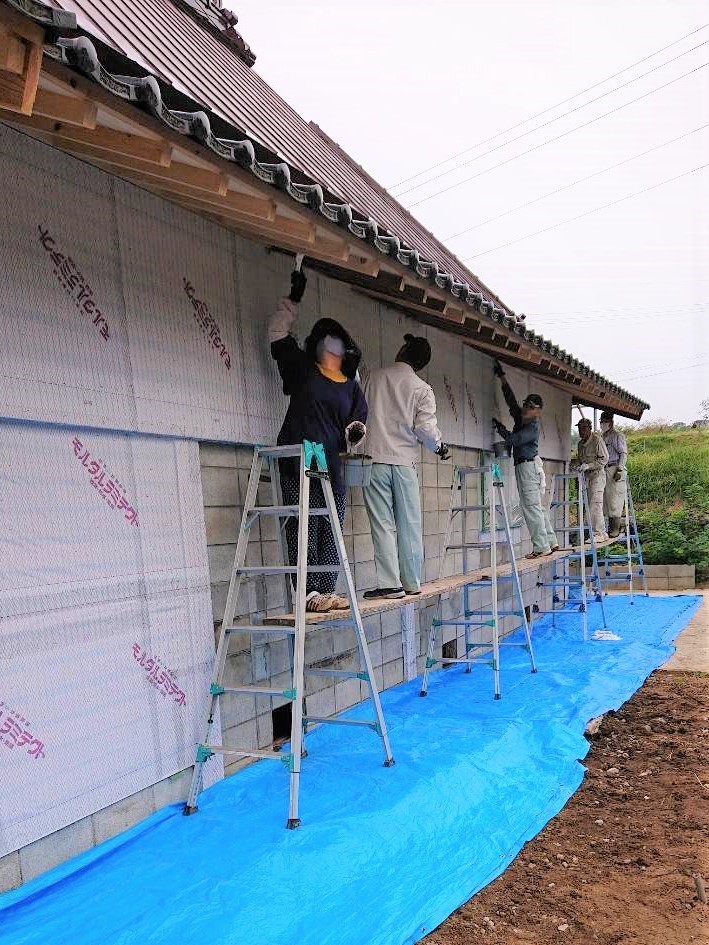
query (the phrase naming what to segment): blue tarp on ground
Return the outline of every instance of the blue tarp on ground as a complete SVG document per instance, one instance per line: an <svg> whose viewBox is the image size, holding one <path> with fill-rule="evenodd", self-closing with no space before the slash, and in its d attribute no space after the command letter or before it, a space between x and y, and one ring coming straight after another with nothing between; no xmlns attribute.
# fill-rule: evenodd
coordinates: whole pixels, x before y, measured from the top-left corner
<svg viewBox="0 0 709 945"><path fill-rule="evenodd" d="M193 941L223 945L401 945L418 941L468 898L502 872L520 850L564 805L583 779L582 760L589 746L582 733L588 720L621 705L672 652L672 642L699 606L700 597L626 598L607 598L609 624L622 640L582 642L579 616L563 615L554 630L546 620L535 625L534 635L539 674L531 675L523 650L503 651L501 701L493 701L491 670L479 665L470 675L455 667L433 674L428 698L419 698L419 682L404 684L382 695L397 766L383 768L380 741L369 731L328 725L312 733L302 779L301 830L285 831L288 786L286 770L267 762L252 766L202 794L199 814L185 819L176 805L15 892L0 897L0 945L163 945ZM591 606L589 629L600 626L599 605ZM367 706L351 711L363 717Z"/></svg>

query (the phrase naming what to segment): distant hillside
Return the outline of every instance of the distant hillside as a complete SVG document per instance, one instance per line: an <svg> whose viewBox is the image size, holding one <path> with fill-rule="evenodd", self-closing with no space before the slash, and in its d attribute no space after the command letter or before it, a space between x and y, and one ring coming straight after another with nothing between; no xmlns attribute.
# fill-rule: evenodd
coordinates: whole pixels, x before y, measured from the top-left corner
<svg viewBox="0 0 709 945"><path fill-rule="evenodd" d="M649 564L687 563L696 565L698 582L709 580L709 429L693 429L681 430L643 428L625 432L629 450L628 467L641 536L645 561Z"/></svg>

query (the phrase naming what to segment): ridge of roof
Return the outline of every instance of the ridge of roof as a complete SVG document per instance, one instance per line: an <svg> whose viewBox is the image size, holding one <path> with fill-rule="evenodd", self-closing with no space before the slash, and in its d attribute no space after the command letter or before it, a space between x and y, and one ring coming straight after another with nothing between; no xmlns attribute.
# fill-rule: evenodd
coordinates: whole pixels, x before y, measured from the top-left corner
<svg viewBox="0 0 709 945"><path fill-rule="evenodd" d="M444 269L434 260L424 258L418 250L407 245L401 238L345 202L338 203L326 200L323 186L298 168L281 161L275 163L258 161L255 147L272 150L233 125L234 138L222 138L214 134L212 124L230 127L230 122L196 103L195 111L169 109L163 99L163 84L168 95L171 89L142 66L121 55L135 70L147 72L144 76L116 75L102 65L98 49L104 45L87 31L79 27L74 14L45 5L41 0L2 0L7 4L47 29L45 54L90 78L111 94L144 109L172 130L195 140L218 156L251 173L259 180L275 187L296 202L344 229L382 254L389 257L492 322L502 325L535 346L639 409L648 409L649 404L609 380L552 342L522 324L495 303L499 301L485 285L483 293ZM358 167L346 153L318 128L319 138L325 136L328 146L338 148L350 163ZM371 176L363 172L373 186L382 189ZM307 182L295 183L293 172ZM74 35L62 35L66 30Z"/></svg>

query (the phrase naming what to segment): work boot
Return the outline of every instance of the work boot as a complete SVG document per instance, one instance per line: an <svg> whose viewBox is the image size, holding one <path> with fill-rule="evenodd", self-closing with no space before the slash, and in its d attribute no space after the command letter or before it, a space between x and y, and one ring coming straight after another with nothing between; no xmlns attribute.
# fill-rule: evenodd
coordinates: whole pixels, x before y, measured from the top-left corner
<svg viewBox="0 0 709 945"><path fill-rule="evenodd" d="M609 527L608 534L609 538L615 538L619 536L620 530L620 517L609 517Z"/></svg>

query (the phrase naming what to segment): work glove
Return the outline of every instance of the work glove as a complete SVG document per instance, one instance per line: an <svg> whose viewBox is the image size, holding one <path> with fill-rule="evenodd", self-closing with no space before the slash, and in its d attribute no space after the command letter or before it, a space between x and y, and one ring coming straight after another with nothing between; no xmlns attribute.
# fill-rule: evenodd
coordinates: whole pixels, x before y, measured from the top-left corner
<svg viewBox="0 0 709 945"><path fill-rule="evenodd" d="M302 270L294 270L291 274L291 291L290 289L289 299L296 304L300 302L303 296L307 283L307 279Z"/></svg>
<svg viewBox="0 0 709 945"><path fill-rule="evenodd" d="M366 428L364 423L360 421L354 421L348 425L345 432L347 441L350 445L354 445L360 442L364 437L366 433Z"/></svg>
<svg viewBox="0 0 709 945"><path fill-rule="evenodd" d="M442 442L436 450L434 454L438 455L441 460L445 461L450 459L451 457L449 446Z"/></svg>
<svg viewBox="0 0 709 945"><path fill-rule="evenodd" d="M585 473L589 468L589 464L587 463L582 463L577 467L579 472Z"/></svg>
<svg viewBox="0 0 709 945"><path fill-rule="evenodd" d="M509 432L507 430L501 422L495 418L493 418L492 423L493 428L500 437L505 438Z"/></svg>
<svg viewBox="0 0 709 945"><path fill-rule="evenodd" d="M613 478L615 482L619 482L622 481L623 475L623 471L621 468L617 468L614 474Z"/></svg>
<svg viewBox="0 0 709 945"><path fill-rule="evenodd" d="M505 374L501 364L498 360L495 360L493 369L495 376L501 379L505 377Z"/></svg>

